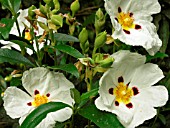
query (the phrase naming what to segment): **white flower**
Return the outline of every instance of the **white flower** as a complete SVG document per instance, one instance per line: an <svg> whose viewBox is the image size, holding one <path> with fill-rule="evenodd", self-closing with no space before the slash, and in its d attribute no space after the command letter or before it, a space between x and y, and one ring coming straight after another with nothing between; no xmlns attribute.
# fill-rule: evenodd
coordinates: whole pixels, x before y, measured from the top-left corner
<svg viewBox="0 0 170 128"><path fill-rule="evenodd" d="M56 102L62 102L67 104L73 107L74 101L71 97L70 92L70 88L74 88L74 86L71 82L66 79L62 73L55 72L49 71L49 70L42 67L37 67L39 68L34 68L27 71L23 73L22 82L23 86L25 89L29 94L28 94L21 90L15 87L8 87L4 93L4 107L8 115L12 118L20 118L19 123L21 124L28 114L40 105L51 101ZM39 125L35 128L50 128L54 126L56 121L62 122L70 118L72 114L72 109L67 107L62 109L55 112L48 113L47 117L41 121Z"/></svg>
<svg viewBox="0 0 170 128"><path fill-rule="evenodd" d="M136 46L142 46L147 50L150 55L154 55L160 48L162 44L162 42L159 38L156 31L156 27L151 23L152 19L151 15L154 14L159 13L161 9L160 5L157 0L105 0L105 8L107 12L110 16L112 23L113 26L115 30L112 36L113 36L114 39L118 39L125 43L129 45Z"/></svg>
<svg viewBox="0 0 170 128"><path fill-rule="evenodd" d="M30 27L30 23L28 21L25 17L29 16L28 15L28 9L23 9L25 10L19 10L18 12L20 13L17 19L18 21L19 26L21 34L23 32L25 28L24 24L28 26L29 27ZM0 47L2 48L6 48L11 49L11 47L15 48L16 50L21 51L21 50L19 45L9 41L1 40L0 39L0 43L6 46ZM19 36L19 34L17 28L16 23L14 23L13 27L11 29L10 34L14 34L13 35ZM36 32L36 36L42 35L44 31L38 24L38 31L34 31ZM46 23L46 19L41 17L38 17L38 21L40 21ZM33 54L33 51L30 49L28 48L26 49L28 54L31 55ZM40 49L45 45L42 43L40 43L39 48ZM35 42L34 44L33 42L33 46L36 51L36 49Z"/></svg>
<svg viewBox="0 0 170 128"><path fill-rule="evenodd" d="M163 73L159 67L155 64L149 63L145 64L146 57L136 53L132 53L128 51L120 51L112 55L115 60L111 68L107 71L104 74L100 80L99 85L99 92L100 96L95 100L95 104L98 109L107 111L116 114L120 122L127 128L133 128L141 124L146 120L153 118L157 112L154 107L159 107L165 105L168 99L168 93L167 89L163 86L152 86L164 77Z"/></svg>

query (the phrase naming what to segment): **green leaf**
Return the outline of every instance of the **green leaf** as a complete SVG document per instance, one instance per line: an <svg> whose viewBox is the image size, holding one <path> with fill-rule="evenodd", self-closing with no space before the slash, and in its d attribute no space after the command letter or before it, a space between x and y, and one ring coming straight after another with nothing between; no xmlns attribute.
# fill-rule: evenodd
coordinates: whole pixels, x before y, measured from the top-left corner
<svg viewBox="0 0 170 128"><path fill-rule="evenodd" d="M148 62L154 59L161 58L168 57L168 55L164 53L158 52L153 56L148 55L147 54L146 59L147 57L146 62Z"/></svg>
<svg viewBox="0 0 170 128"><path fill-rule="evenodd" d="M76 49L68 45L63 45L62 44L55 46L56 50L57 48L58 50L68 54L76 58L84 58L84 56Z"/></svg>
<svg viewBox="0 0 170 128"><path fill-rule="evenodd" d="M73 88L71 90L71 95L75 102L75 103L79 104L81 100L80 95L80 93L77 89Z"/></svg>
<svg viewBox="0 0 170 128"><path fill-rule="evenodd" d="M164 115L160 114L158 116L161 121L165 126L166 123L166 119Z"/></svg>
<svg viewBox="0 0 170 128"><path fill-rule="evenodd" d="M71 108L70 106L61 102L51 102L41 105L30 113L26 118L21 125L21 127L19 128L34 128L46 117L48 113L57 111L58 110L62 109L66 107L70 107Z"/></svg>
<svg viewBox="0 0 170 128"><path fill-rule="evenodd" d="M19 64L17 63L22 63L26 65L28 65L34 67L36 66L32 63L26 58L21 54L20 53L13 50L7 49L0 49L0 62L3 62L1 63L5 62L14 63Z"/></svg>
<svg viewBox="0 0 170 128"><path fill-rule="evenodd" d="M2 18L0 22L2 25L0 26L0 30L1 34L3 37L3 38L7 39L9 36L10 31L13 26L14 20L5 18Z"/></svg>
<svg viewBox="0 0 170 128"><path fill-rule="evenodd" d="M159 36L160 34L160 38L162 41L162 47L160 48L160 52L165 53L166 50L168 45L169 39L169 33L170 35L169 31L170 31L169 27L169 23L166 17L164 16L163 16L161 25L162 24L161 28L160 26L160 32Z"/></svg>
<svg viewBox="0 0 170 128"><path fill-rule="evenodd" d="M32 45L28 45L26 42L18 40L9 40L12 42L19 45L20 47L24 47L25 48L26 47L32 50L34 50L33 46Z"/></svg>
<svg viewBox="0 0 170 128"><path fill-rule="evenodd" d="M100 89L97 88L95 89L94 89L88 92L82 94L81 96L81 100L87 99L88 98L92 96L96 96L98 94L98 90Z"/></svg>
<svg viewBox="0 0 170 128"><path fill-rule="evenodd" d="M115 114L114 116L114 114L103 111L98 110L95 105L91 105L87 106L79 110L79 114L84 117L90 120L95 123L95 124L101 128L124 128L118 120L116 116Z"/></svg>
<svg viewBox="0 0 170 128"><path fill-rule="evenodd" d="M70 35L59 33L55 33L54 36L55 40L58 41L68 41L75 42L79 42L78 38L75 37Z"/></svg>
<svg viewBox="0 0 170 128"><path fill-rule="evenodd" d="M12 78L12 80L10 82L10 86L18 86L22 85L22 83L21 79L17 78Z"/></svg>
<svg viewBox="0 0 170 128"><path fill-rule="evenodd" d="M52 67L48 66L47 68L52 69L62 70L67 72L70 73L78 78L79 77L79 73L77 69L74 64L62 64L64 65L54 66L50 66Z"/></svg>
<svg viewBox="0 0 170 128"><path fill-rule="evenodd" d="M0 0L0 1L2 5L13 13L13 10L16 14L17 13L20 7L21 1L22 0Z"/></svg>

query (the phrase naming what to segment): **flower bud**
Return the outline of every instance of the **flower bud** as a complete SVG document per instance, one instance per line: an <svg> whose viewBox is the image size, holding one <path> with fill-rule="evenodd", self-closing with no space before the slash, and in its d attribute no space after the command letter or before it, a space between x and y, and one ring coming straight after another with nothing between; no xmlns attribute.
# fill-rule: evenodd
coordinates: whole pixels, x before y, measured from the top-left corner
<svg viewBox="0 0 170 128"><path fill-rule="evenodd" d="M42 0L47 4L48 4L53 0Z"/></svg>
<svg viewBox="0 0 170 128"><path fill-rule="evenodd" d="M74 17L75 13L80 9L80 5L79 0L75 0L71 5L70 8L72 12L72 16Z"/></svg>
<svg viewBox="0 0 170 128"><path fill-rule="evenodd" d="M62 27L63 25L63 17L59 15L52 15L51 18L52 23L56 25L57 26Z"/></svg>
<svg viewBox="0 0 170 128"><path fill-rule="evenodd" d="M4 80L7 82L11 81L12 77L12 75L8 75L10 76L6 76Z"/></svg>
<svg viewBox="0 0 170 128"><path fill-rule="evenodd" d="M105 59L101 61L100 60L99 66L101 66L103 68L110 68L113 62L114 62L114 58L110 57L109 57Z"/></svg>
<svg viewBox="0 0 170 128"><path fill-rule="evenodd" d="M34 11L36 8L33 4L31 7L29 7L28 11L28 15L30 19L34 18L36 14Z"/></svg>
<svg viewBox="0 0 170 128"><path fill-rule="evenodd" d="M96 11L95 20L95 24L94 25L97 33L101 32L101 31L104 26L105 22L105 16L100 8L99 8L97 12Z"/></svg>
<svg viewBox="0 0 170 128"><path fill-rule="evenodd" d="M60 4L58 0L53 0L54 6L55 6L55 10L58 10L56 11L60 10Z"/></svg>
<svg viewBox="0 0 170 128"><path fill-rule="evenodd" d="M86 28L83 28L78 37L80 42L80 43L85 44L85 43L88 39L88 30L87 32Z"/></svg>
<svg viewBox="0 0 170 128"><path fill-rule="evenodd" d="M103 46L104 45L106 41L106 37L107 33L106 31L99 33L96 38L95 41L94 45L95 49L99 49L98 48Z"/></svg>
<svg viewBox="0 0 170 128"><path fill-rule="evenodd" d="M40 4L40 12L45 15L47 15L47 11L46 7Z"/></svg>

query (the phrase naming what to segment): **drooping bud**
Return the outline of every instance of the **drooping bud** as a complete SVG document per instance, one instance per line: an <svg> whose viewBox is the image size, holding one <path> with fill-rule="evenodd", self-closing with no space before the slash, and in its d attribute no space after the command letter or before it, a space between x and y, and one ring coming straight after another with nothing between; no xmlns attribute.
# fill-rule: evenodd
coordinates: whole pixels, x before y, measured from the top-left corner
<svg viewBox="0 0 170 128"><path fill-rule="evenodd" d="M94 48L97 49L101 47L105 44L106 40L106 38L107 32L105 31L100 33L99 33L95 39Z"/></svg>
<svg viewBox="0 0 170 128"><path fill-rule="evenodd" d="M80 42L80 46L84 54L87 48L86 47L86 43L88 39L88 30L87 32L86 28L83 28L78 37ZM88 45L88 44L87 43L87 45Z"/></svg>
<svg viewBox="0 0 170 128"><path fill-rule="evenodd" d="M40 12L46 16L47 14L47 8L44 6L40 4Z"/></svg>
<svg viewBox="0 0 170 128"><path fill-rule="evenodd" d="M56 25L57 26L62 27L63 25L63 17L60 15L52 15L51 18L52 23Z"/></svg>
<svg viewBox="0 0 170 128"><path fill-rule="evenodd" d="M70 8L72 12L72 17L74 17L75 13L80 9L80 5L79 0L75 0L71 5Z"/></svg>
<svg viewBox="0 0 170 128"><path fill-rule="evenodd" d="M12 75L8 75L10 76L6 76L4 80L8 82L12 80Z"/></svg>
<svg viewBox="0 0 170 128"><path fill-rule="evenodd" d="M114 61L114 58L110 57L109 57L105 59L101 61L100 60L99 66L101 66L103 68L110 68Z"/></svg>
<svg viewBox="0 0 170 128"><path fill-rule="evenodd" d="M58 0L53 0L54 6L55 6L55 10L58 10L56 11L60 10L60 4Z"/></svg>
<svg viewBox="0 0 170 128"><path fill-rule="evenodd" d="M95 24L94 24L96 31L97 34L101 32L102 28L104 27L105 21L105 16L100 8L99 8L95 15Z"/></svg>

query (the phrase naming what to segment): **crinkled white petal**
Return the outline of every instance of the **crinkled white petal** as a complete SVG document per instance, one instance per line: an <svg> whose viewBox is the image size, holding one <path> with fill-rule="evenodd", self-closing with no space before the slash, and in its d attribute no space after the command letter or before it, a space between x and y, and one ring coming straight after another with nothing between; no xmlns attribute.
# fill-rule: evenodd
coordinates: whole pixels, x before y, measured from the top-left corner
<svg viewBox="0 0 170 128"><path fill-rule="evenodd" d="M68 80L65 77L62 73L54 72L42 67L37 67L24 72L23 74L22 81L24 87L33 97L34 95L34 91L37 90L41 93L39 94L48 94L48 93L53 97L52 95L58 94L63 91L67 91L71 89L69 88L74 88L74 85ZM56 98L57 100L57 97Z"/></svg>
<svg viewBox="0 0 170 128"><path fill-rule="evenodd" d="M166 86L153 86L145 88L139 90L139 94L133 97L132 99L133 101L144 102L147 104L149 104L153 107L159 107L165 105L168 100L168 92L166 88L164 87Z"/></svg>
<svg viewBox="0 0 170 128"><path fill-rule="evenodd" d="M122 118L118 116L119 121L125 126L123 127L129 128L133 128L141 124L146 120L148 120L152 118L156 115L157 111L156 113L156 109L155 109L149 104L145 104L141 102L137 103L135 103L136 107L136 108L133 114L132 120L128 123L127 123L126 119L122 119Z"/></svg>
<svg viewBox="0 0 170 128"><path fill-rule="evenodd" d="M145 64L137 68L131 81L129 86L136 86L141 89L142 88L146 88L151 86L152 85L153 85L159 81L164 77L162 70L158 67L158 65L150 63L146 63L148 64Z"/></svg>
<svg viewBox="0 0 170 128"><path fill-rule="evenodd" d="M118 39L125 43L126 44L134 46L141 46L145 48L148 52L150 55L154 55L160 48L162 46L162 42L159 38L156 32L156 30L155 26L151 23L147 21L139 21L134 23L137 24L141 26L141 29L138 30L134 29L130 29L130 34L126 34L123 30L122 28L120 31L115 30L112 36L113 36L114 39Z"/></svg>
<svg viewBox="0 0 170 128"><path fill-rule="evenodd" d="M23 91L15 87L9 87L9 89L8 87L4 93L4 99L3 97L4 103L4 107L8 115L12 118L17 118L21 117L26 114L30 112L33 108L33 107L27 105L27 103L31 102L34 99L31 97Z"/></svg>

